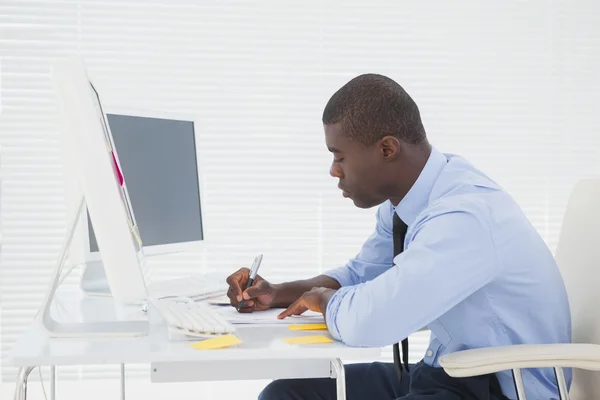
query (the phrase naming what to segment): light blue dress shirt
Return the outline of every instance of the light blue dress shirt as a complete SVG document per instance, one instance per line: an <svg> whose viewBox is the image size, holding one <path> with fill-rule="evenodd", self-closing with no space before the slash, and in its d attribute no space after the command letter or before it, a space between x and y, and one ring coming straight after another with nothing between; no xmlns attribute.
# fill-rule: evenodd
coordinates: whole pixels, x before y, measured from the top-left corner
<svg viewBox="0 0 600 400"><path fill-rule="evenodd" d="M343 285L329 301L326 313L327 328L336 339L354 346L386 346L398 342L425 326L431 331L430 343L423 359L426 364L439 367L439 358L445 354L466 349L515 344L565 343L571 341L571 320L566 291L556 263L546 244L511 197L489 178L461 157L442 153L434 148L424 169L407 195L396 208L388 201L379 206L375 231L366 241L357 255L344 266L325 273ZM556 399L558 395L553 369L522 370L527 395L536 399ZM394 211L408 226L403 253L393 258L392 226ZM515 391L511 371L504 371L497 374L505 395L515 398ZM565 375L569 386L572 378L571 370L567 368Z"/></svg>

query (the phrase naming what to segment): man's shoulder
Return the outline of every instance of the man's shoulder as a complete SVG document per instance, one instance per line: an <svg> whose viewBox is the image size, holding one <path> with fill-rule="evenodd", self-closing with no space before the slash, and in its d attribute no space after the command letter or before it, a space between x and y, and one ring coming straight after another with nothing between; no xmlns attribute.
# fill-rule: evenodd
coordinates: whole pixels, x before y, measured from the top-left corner
<svg viewBox="0 0 600 400"><path fill-rule="evenodd" d="M420 218L429 218L443 214L455 212L463 212L467 214L473 214L481 218L488 218L491 207L503 200L510 201L510 196L493 180L461 156L450 154L446 154L449 161L439 175L431 190L427 207L422 214Z"/></svg>
<svg viewBox="0 0 600 400"><path fill-rule="evenodd" d="M481 199L488 199L490 195L502 196L507 194L502 187L491 178L464 158L460 156L452 154L446 154L448 162L441 172L432 188L430 195L430 204L434 204L440 202L454 203L472 202Z"/></svg>

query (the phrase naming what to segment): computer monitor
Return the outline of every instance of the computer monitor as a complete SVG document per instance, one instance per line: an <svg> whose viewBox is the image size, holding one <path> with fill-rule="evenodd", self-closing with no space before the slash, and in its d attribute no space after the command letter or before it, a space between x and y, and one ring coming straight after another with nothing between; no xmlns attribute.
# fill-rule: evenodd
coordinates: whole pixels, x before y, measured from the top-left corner
<svg viewBox="0 0 600 400"><path fill-rule="evenodd" d="M68 201L67 204L79 203L79 196L83 199L93 225L96 241L100 251L106 277L113 298L120 303L133 303L145 301L147 297L147 290L144 275L144 266L145 260L142 241L128 192L128 182L121 172L119 155L115 148L114 140L102 106L98 92L89 79L82 61L78 57L57 61L53 71L62 116L63 140L68 156L68 173L77 175L79 191L77 202ZM72 233L67 242L71 244Z"/></svg>
<svg viewBox="0 0 600 400"><path fill-rule="evenodd" d="M198 250L204 240L201 174L196 123L193 117L176 114L108 107L104 109L119 160L122 172L127 182L127 189L135 215L146 256L161 255L178 252ZM84 252L86 261L96 261L100 259L94 226L87 212L83 219L81 232L84 237Z"/></svg>

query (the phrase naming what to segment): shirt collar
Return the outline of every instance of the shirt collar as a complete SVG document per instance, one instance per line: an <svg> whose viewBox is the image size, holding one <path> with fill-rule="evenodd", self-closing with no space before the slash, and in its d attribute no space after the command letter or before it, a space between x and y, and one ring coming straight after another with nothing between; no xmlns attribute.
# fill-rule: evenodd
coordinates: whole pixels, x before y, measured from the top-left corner
<svg viewBox="0 0 600 400"><path fill-rule="evenodd" d="M408 225L413 224L416 218L428 205L431 191L439 175L447 162L447 157L433 146L427 162L416 181L407 194L400 202L395 209L402 221Z"/></svg>

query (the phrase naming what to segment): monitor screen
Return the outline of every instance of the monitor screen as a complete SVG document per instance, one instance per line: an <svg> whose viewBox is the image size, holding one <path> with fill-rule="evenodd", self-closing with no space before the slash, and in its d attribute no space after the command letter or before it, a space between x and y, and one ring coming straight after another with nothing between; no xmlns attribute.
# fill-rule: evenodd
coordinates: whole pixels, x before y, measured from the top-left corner
<svg viewBox="0 0 600 400"><path fill-rule="evenodd" d="M203 232L194 121L190 121L106 113L107 118L123 175L141 238L144 247L199 241L203 239ZM91 222L88 214L89 248L91 252L98 252L98 247Z"/></svg>

